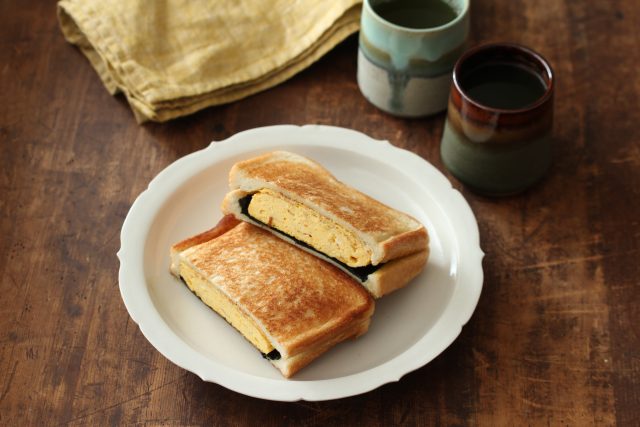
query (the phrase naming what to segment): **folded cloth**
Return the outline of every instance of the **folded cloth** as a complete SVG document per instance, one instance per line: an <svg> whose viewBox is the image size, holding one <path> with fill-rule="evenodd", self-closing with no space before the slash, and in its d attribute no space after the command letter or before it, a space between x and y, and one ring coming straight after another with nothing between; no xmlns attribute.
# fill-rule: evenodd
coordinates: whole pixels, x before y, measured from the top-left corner
<svg viewBox="0 0 640 427"><path fill-rule="evenodd" d="M189 114L206 107L231 102L277 85L307 67L348 36L358 30L361 0L161 0L63 0L58 3L58 16L61 28L67 41L78 46L96 70L110 93L124 93L138 121L163 121Z"/></svg>

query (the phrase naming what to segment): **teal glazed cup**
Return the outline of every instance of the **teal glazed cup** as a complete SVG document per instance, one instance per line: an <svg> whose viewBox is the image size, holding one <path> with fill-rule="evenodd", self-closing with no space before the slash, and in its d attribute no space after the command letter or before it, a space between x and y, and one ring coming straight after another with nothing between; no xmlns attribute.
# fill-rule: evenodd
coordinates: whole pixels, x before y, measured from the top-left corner
<svg viewBox="0 0 640 427"><path fill-rule="evenodd" d="M471 49L463 54L455 65L448 106L448 111L441 143L441 157L444 164L451 173L473 191L490 196L505 196L519 193L538 182L546 173L552 162L552 138L554 83L553 71L547 61L540 55L532 50L520 45L502 43L482 45ZM504 69L515 70L515 74L528 73L528 78L537 79L540 89L530 103L518 107L508 106L509 99L514 93L511 86L499 86L503 83L509 85L514 76ZM483 78L493 85L488 87L494 92L484 92L485 98L471 95L481 86ZM506 104L499 108L489 105L485 99L491 99L498 104ZM485 70L497 70L501 73L477 73L483 66Z"/></svg>
<svg viewBox="0 0 640 427"><path fill-rule="evenodd" d="M395 0L364 0L361 21L359 45L357 79L360 90L367 100L380 109L394 115L404 117L418 117L430 115L445 110L451 84L451 72L456 61L465 49L469 31L469 0L439 0L452 9L453 19L441 25L425 28L400 26L381 17L378 11L382 8L389 9L406 2L399 2ZM419 6L425 7L435 2L426 0Z"/></svg>

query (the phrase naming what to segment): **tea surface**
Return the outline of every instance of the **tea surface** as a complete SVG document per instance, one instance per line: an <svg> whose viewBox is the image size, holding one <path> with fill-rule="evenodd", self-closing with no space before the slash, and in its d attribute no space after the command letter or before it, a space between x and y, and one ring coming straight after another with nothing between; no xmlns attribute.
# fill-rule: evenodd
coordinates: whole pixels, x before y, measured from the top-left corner
<svg viewBox="0 0 640 427"><path fill-rule="evenodd" d="M461 77L460 85L465 93L473 100L488 107L503 109L517 109L524 108L532 104L542 97L546 90L546 86L539 76L525 67L507 63L496 62L483 65L471 70Z"/></svg>
<svg viewBox="0 0 640 427"><path fill-rule="evenodd" d="M453 7L442 0L391 0L393 1L384 2L373 6L374 11L382 18L396 25L414 29L422 29L436 27L446 24L456 18L457 14Z"/></svg>

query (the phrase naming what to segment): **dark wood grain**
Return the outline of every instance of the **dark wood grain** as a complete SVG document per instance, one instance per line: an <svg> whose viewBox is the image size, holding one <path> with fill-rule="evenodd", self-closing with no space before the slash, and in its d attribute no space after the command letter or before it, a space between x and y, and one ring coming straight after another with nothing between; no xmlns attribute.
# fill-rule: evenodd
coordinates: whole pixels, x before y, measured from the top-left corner
<svg viewBox="0 0 640 427"><path fill-rule="evenodd" d="M236 103L209 109L166 124L137 125L123 98L110 96L82 54L64 41L56 23L54 3L0 1L0 94L0 360L0 425L345 425L640 425L640 230L640 3L621 0L474 1L472 5L472 41L514 41L533 47L551 61L557 76L554 165L546 180L523 195L504 199L487 199L469 192L448 175L468 200L478 218L485 257L485 284L477 310L454 344L431 363L395 382L363 395L330 402L279 403L252 399L200 379L167 361L145 339L129 317L120 297L117 280L120 227L132 202L158 172L178 158L243 130L265 125L319 123L352 128L412 150L446 173L438 155L444 115L418 120L397 119L378 111L361 97L355 81L357 40L353 36L316 64L280 86Z"/></svg>

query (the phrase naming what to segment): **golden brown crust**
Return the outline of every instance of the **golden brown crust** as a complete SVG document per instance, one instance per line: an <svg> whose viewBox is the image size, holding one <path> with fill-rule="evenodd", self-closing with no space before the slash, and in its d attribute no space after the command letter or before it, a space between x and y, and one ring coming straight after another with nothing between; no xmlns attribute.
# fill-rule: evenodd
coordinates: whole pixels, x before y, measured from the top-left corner
<svg viewBox="0 0 640 427"><path fill-rule="evenodd" d="M376 299L405 286L416 276L420 273L425 266L430 252L428 243L430 238L423 229L414 230L415 235L410 237L413 241L423 240L425 249L396 258L381 265L375 272L370 274L363 285ZM251 218L243 215L236 200L247 194L239 190L229 192L223 203L223 209L235 215L237 219L251 223L268 231L273 232L268 226L256 222ZM301 247L299 243L287 236L277 233L273 233L278 237L334 265L349 274L342 266L325 256L307 248ZM402 239L395 247L396 253L402 253Z"/></svg>
<svg viewBox="0 0 640 427"><path fill-rule="evenodd" d="M429 249L388 262L379 269L368 276L368 280L363 284L367 289L375 298L379 298L396 290L403 287L421 273L425 266L429 255Z"/></svg>
<svg viewBox="0 0 640 427"><path fill-rule="evenodd" d="M329 349L338 343L350 338L354 339L365 333L368 329L370 321L370 316L357 323L354 323L342 331L332 336L330 340L306 352L299 354L287 359L283 359L272 362L282 373L286 378L289 378Z"/></svg>
<svg viewBox="0 0 640 427"><path fill-rule="evenodd" d="M234 302L255 321L285 358L332 340L333 336L342 329L369 317L373 309L373 301L366 291L345 273L333 266L277 238L270 233L244 222L228 228L233 221L225 217L220 229L227 228L226 232L216 234L215 229L205 233L214 237L208 240L201 235L186 240L199 243L180 251L180 257L191 265ZM182 242L175 246L186 247L188 243Z"/></svg>
<svg viewBox="0 0 640 427"><path fill-rule="evenodd" d="M181 252L191 247L215 238L225 233L237 225L240 221L232 215L226 215L211 229L186 239L173 245L171 249L174 252Z"/></svg>
<svg viewBox="0 0 640 427"><path fill-rule="evenodd" d="M429 237L425 227L421 227L413 231L407 232L381 243L382 246L386 255L383 260L383 262L388 262L415 253L417 247L428 250L429 246Z"/></svg>
<svg viewBox="0 0 640 427"><path fill-rule="evenodd" d="M295 201L307 206L355 233L365 242L372 252L372 264L376 265L407 254L424 250L427 243L425 228L415 219L384 204L339 181L319 164L302 156L284 151L277 151L264 154L235 164L230 171L229 182L231 189L251 193L266 188L274 190ZM237 196L228 195L223 204L224 213L232 213L235 209L227 198L237 200Z"/></svg>
<svg viewBox="0 0 640 427"><path fill-rule="evenodd" d="M225 233L237 225L240 221L232 215L225 215L213 228L201 233L183 240L173 245L170 249L171 264L170 269L174 275L179 276L179 256L181 252L191 247L213 239Z"/></svg>

